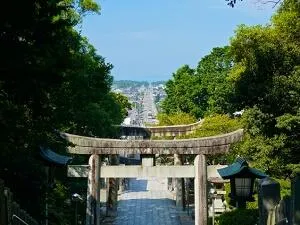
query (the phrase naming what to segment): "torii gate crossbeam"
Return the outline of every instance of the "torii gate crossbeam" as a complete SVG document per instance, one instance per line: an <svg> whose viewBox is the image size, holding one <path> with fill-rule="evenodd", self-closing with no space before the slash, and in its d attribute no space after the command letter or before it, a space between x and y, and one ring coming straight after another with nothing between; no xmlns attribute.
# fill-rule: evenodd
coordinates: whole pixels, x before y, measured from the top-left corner
<svg viewBox="0 0 300 225"><path fill-rule="evenodd" d="M99 181L100 177L115 177L154 176L174 177L194 177L195 186L195 225L207 225L207 174L206 155L213 155L227 152L229 148L230 144L237 142L242 138L243 130L241 129L227 134L216 136L202 138L174 140L131 140L105 139L79 136L65 133L60 134L74 145L67 150L71 153L76 154L90 154L89 166L84 166L87 170L78 167L77 174L88 177L87 219L86 220L86 225L100 225L100 188ZM123 166L121 169L120 166L102 166L98 155L105 154L123 154L121 153L136 154L197 154L193 167L182 166L182 171L178 171L178 166L169 167L163 166L151 166L147 168L142 166ZM73 173L77 170L73 168Z"/></svg>

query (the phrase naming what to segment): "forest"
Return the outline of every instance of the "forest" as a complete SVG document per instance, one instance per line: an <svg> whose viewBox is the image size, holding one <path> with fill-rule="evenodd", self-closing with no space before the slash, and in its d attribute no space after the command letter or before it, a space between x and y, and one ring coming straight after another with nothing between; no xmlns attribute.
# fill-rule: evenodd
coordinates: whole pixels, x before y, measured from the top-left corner
<svg viewBox="0 0 300 225"><path fill-rule="evenodd" d="M86 182L79 182L75 183L66 177L66 168L57 167L49 185L46 174L46 164L40 156L40 147L46 147L65 156L67 143L58 136L57 130L82 135L98 137L112 137L116 134L114 124L119 124L124 120L128 100L122 96L112 93L111 88L113 80L111 73L113 65L104 59L80 32L80 25L85 17L93 13L100 14L100 6L92 0L55 0L51 1L35 0L25 0L17 3L10 1L2 2L1 22L0 41L1 56L0 65L1 74L0 81L0 127L1 133L0 150L0 177L14 194L14 199L31 215L40 222L45 221L45 213L46 189L50 190L48 197L49 224L73 224L73 208L68 200L75 191L80 193L86 191ZM83 157L72 158L74 162L86 160Z"/></svg>

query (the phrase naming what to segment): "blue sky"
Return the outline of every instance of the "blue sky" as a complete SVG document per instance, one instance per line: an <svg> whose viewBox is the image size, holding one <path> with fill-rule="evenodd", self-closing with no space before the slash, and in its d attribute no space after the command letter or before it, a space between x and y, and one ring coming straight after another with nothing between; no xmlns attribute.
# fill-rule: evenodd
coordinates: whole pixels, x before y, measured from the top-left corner
<svg viewBox="0 0 300 225"><path fill-rule="evenodd" d="M238 2L238 6L233 9L226 5L226 0L100 0L101 8L101 15L90 15L85 17L82 26L82 34L86 36L95 47L100 55L106 58L106 60L114 65L112 72L115 80L145 80L149 81L164 80L170 79L173 73L181 66L185 64L195 67L200 59L211 51L212 47L223 46L229 43L229 39L233 35L237 25L242 24L252 25L268 23L271 16L274 11L271 5L262 5L256 2L257 0L246 0L242 2Z"/></svg>

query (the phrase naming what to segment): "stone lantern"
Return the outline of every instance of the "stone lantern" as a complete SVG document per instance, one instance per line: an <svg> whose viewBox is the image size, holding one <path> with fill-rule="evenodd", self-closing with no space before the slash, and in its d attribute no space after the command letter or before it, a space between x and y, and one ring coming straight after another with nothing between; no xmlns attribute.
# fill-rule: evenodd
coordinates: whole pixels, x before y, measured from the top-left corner
<svg viewBox="0 0 300 225"><path fill-rule="evenodd" d="M241 158L237 158L235 162L227 167L218 170L220 176L224 179L230 179L231 189L231 193L228 195L238 208L246 208L246 201L254 201L253 194L254 181L257 178L261 179L267 177L267 175L260 171L254 168L250 168L248 164L245 160Z"/></svg>

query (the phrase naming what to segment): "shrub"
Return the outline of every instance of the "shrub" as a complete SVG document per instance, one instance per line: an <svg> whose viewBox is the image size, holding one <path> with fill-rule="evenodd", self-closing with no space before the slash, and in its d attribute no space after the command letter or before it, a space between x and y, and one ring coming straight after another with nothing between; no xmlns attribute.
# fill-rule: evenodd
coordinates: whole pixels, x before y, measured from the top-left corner
<svg viewBox="0 0 300 225"><path fill-rule="evenodd" d="M223 214L216 218L216 225L256 225L258 222L258 209L235 209L235 210L228 212L223 213Z"/></svg>
<svg viewBox="0 0 300 225"><path fill-rule="evenodd" d="M218 135L232 132L243 127L239 119L237 118L234 119L229 117L228 115L222 115L218 114L213 116L205 117L203 122L201 126L193 133L191 135L187 135L187 138L196 137L204 137Z"/></svg>
<svg viewBox="0 0 300 225"><path fill-rule="evenodd" d="M292 195L291 194L291 180L289 179L284 179L274 178L278 183L279 181L280 187L280 193L282 198L288 196Z"/></svg>
<svg viewBox="0 0 300 225"><path fill-rule="evenodd" d="M197 121L195 117L189 114L185 113L170 114L160 113L157 117L159 121L159 126L177 125L187 125L193 123L194 123Z"/></svg>

